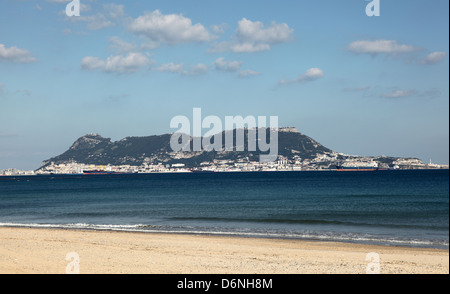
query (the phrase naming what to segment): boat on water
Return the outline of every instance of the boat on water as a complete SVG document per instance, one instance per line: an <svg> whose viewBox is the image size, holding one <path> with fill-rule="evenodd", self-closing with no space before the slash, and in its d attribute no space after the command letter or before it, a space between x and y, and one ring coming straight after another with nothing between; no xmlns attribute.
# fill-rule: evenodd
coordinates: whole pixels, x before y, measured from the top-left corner
<svg viewBox="0 0 450 294"><path fill-rule="evenodd" d="M361 166L336 166L337 171L376 171L381 170L377 167Z"/></svg>
<svg viewBox="0 0 450 294"><path fill-rule="evenodd" d="M378 163L373 161L371 162L363 162L360 164L355 164L355 162L351 163L337 164L336 167L337 171L372 171L387 170L387 168L384 168L380 167Z"/></svg>
<svg viewBox="0 0 450 294"><path fill-rule="evenodd" d="M191 172L194 173L213 173L216 171L205 169L206 170L202 169L191 169Z"/></svg>
<svg viewBox="0 0 450 294"><path fill-rule="evenodd" d="M85 175L106 175L119 174L123 174L121 173L112 171L96 170L84 170L83 173Z"/></svg>

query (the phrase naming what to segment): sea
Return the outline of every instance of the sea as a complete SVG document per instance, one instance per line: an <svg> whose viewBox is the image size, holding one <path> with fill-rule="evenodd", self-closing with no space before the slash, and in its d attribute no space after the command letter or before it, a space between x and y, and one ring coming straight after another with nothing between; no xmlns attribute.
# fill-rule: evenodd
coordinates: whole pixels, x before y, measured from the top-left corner
<svg viewBox="0 0 450 294"><path fill-rule="evenodd" d="M125 231L136 232L194 234L327 241L414 247L449 249L449 170L389 170L369 172L310 171L276 172L182 173L129 174L99 175L64 175L0 177L0 227L20 227Z"/></svg>

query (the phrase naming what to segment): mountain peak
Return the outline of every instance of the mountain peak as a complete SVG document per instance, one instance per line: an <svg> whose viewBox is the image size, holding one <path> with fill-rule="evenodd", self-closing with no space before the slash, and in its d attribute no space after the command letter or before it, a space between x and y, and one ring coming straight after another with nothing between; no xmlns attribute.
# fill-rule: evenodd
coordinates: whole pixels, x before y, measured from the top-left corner
<svg viewBox="0 0 450 294"><path fill-rule="evenodd" d="M101 135L93 133L94 134L88 134L79 138L80 139L76 140L69 150L75 150L90 149L94 148L101 143L110 142L110 139L104 138Z"/></svg>
<svg viewBox="0 0 450 294"><path fill-rule="evenodd" d="M92 134L87 134L81 137L82 138L86 138L84 137L91 138L103 138L100 134L96 133L90 133Z"/></svg>
<svg viewBox="0 0 450 294"><path fill-rule="evenodd" d="M280 127L279 130L279 132L297 133L301 133L294 127Z"/></svg>

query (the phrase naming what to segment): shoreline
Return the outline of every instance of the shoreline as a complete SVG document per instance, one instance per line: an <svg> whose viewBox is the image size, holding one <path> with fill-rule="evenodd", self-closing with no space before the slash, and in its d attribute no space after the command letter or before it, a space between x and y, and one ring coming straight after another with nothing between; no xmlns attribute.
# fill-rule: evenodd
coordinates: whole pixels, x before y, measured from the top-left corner
<svg viewBox="0 0 450 294"><path fill-rule="evenodd" d="M137 229L142 225L102 225L80 224L27 224L1 223L0 228L12 228L60 230L87 231L98 232L114 232L148 234L160 234L214 237L219 237L242 238L257 239L280 240L306 242L314 242L361 245L366 246L378 246L399 248L449 250L448 245L427 244L426 242L414 241L416 242L407 245L408 241L389 239L368 239L364 240L358 239L335 239L315 237L282 235L274 235L254 232L250 233L219 231L194 231L146 229Z"/></svg>
<svg viewBox="0 0 450 294"><path fill-rule="evenodd" d="M26 174L8 175L0 174L0 177L25 177L48 176L99 176L122 175L141 175L164 174L184 174L219 173L259 173L282 172L334 172L338 171L359 172L365 172L388 171L449 171L449 168L445 167L446 168L430 168L394 169L390 168L386 169L370 170L351 170L329 169L318 169L284 170L267 170L247 171L241 170L219 171L178 171L156 172L145 172L128 173L124 172L102 173L94 173L90 174L82 173L53 173L31 174Z"/></svg>
<svg viewBox="0 0 450 294"><path fill-rule="evenodd" d="M449 251L444 249L404 247L324 241L308 241L293 239L286 239L169 233L53 228L0 227L0 274L39 274L43 273L64 274L69 263L66 259L68 253L75 252L80 258L80 274L273 274L365 274L370 264L378 260L379 274L449 274Z"/></svg>

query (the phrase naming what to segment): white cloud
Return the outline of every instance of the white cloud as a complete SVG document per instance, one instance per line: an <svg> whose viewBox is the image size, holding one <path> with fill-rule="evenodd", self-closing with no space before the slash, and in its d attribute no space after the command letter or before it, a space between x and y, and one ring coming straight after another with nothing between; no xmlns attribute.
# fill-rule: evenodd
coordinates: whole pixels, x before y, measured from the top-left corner
<svg viewBox="0 0 450 294"><path fill-rule="evenodd" d="M411 96L417 93L413 90L396 90L394 91L389 93L383 94L382 93L381 97L386 98L401 98Z"/></svg>
<svg viewBox="0 0 450 294"><path fill-rule="evenodd" d="M158 44L147 41L137 45L138 44L128 42L121 39L118 37L114 36L109 38L108 43L109 41L109 49L120 54L123 54L129 52L140 52L154 49L158 47L159 46Z"/></svg>
<svg viewBox="0 0 450 294"><path fill-rule="evenodd" d="M434 52L430 54L423 59L419 61L419 64L427 65L434 64L438 63L446 58L447 54L446 52Z"/></svg>
<svg viewBox="0 0 450 294"><path fill-rule="evenodd" d="M82 59L81 65L82 69L90 71L99 70L108 73L119 73L119 74L136 72L140 70L145 67L152 65L153 61L148 58L149 57L140 53L136 53L132 52L125 56L124 55L110 56L106 60L102 60L97 57L93 57L89 56Z"/></svg>
<svg viewBox="0 0 450 294"><path fill-rule="evenodd" d="M229 50L236 53L251 53L265 51L269 51L271 48L270 44L260 43L245 42L243 43L234 43L228 44L224 43L220 46L225 46L226 50Z"/></svg>
<svg viewBox="0 0 450 294"><path fill-rule="evenodd" d="M29 63L37 61L37 59L31 56L31 54L28 50L22 49L15 47L11 47L7 48L4 44L0 44L0 62L5 61L5 62L24 63Z"/></svg>
<svg viewBox="0 0 450 294"><path fill-rule="evenodd" d="M298 80L300 82L304 82L313 81L323 77L324 75L323 71L319 68L311 68L306 71L306 73L299 77Z"/></svg>
<svg viewBox="0 0 450 294"><path fill-rule="evenodd" d="M413 96L423 98L429 99L433 99L442 95L442 93L439 89L435 88L430 88L430 89L422 91L418 91L410 89L406 90L394 90L388 93L387 93L380 95L380 97L385 98L392 98L392 99L409 97Z"/></svg>
<svg viewBox="0 0 450 294"><path fill-rule="evenodd" d="M314 81L319 79L323 77L324 75L324 71L319 68L310 68L303 74L299 77L295 79L286 81L286 80L281 79L279 83L282 85L284 85L296 83L304 83Z"/></svg>
<svg viewBox="0 0 450 294"><path fill-rule="evenodd" d="M87 4L81 2L80 5L80 12L83 13L91 11L91 6Z"/></svg>
<svg viewBox="0 0 450 294"><path fill-rule="evenodd" d="M215 45L209 52L222 52L229 51L239 53L250 53L270 50L272 45L289 42L293 39L293 31L286 23L278 24L274 22L269 26L267 28L262 22L256 21L254 22L243 17L238 23L238 27L234 39L230 42L222 42Z"/></svg>
<svg viewBox="0 0 450 294"><path fill-rule="evenodd" d="M116 51L121 54L128 52L136 51L136 46L135 44L124 41L118 37L114 36L112 37L110 37L108 41L110 45L109 44L109 49Z"/></svg>
<svg viewBox="0 0 450 294"><path fill-rule="evenodd" d="M188 74L189 73L191 75L196 75L203 74L209 71L209 67L207 65L200 63L198 64L190 67Z"/></svg>
<svg viewBox="0 0 450 294"><path fill-rule="evenodd" d="M211 26L212 30L217 34L224 34L226 29L228 28L228 25L224 23L220 25L215 25Z"/></svg>
<svg viewBox="0 0 450 294"><path fill-rule="evenodd" d="M105 4L103 5L105 12L105 13L109 18L114 19L119 19L125 16L125 12L124 5L120 5L112 3L108 3L110 4Z"/></svg>
<svg viewBox="0 0 450 294"><path fill-rule="evenodd" d="M260 75L262 73L251 70L242 70L240 71L239 72L239 77L243 78L247 78Z"/></svg>
<svg viewBox="0 0 450 294"><path fill-rule="evenodd" d="M99 69L104 69L106 64L106 62L97 57L87 56L82 59L81 65L82 69L92 71Z"/></svg>
<svg viewBox="0 0 450 294"><path fill-rule="evenodd" d="M292 40L292 36L293 30L286 23L280 24L272 23L267 29L262 22L257 21L253 22L245 18L244 18L238 22L237 37L241 42L245 42L271 44L275 44L287 42Z"/></svg>
<svg viewBox="0 0 450 294"><path fill-rule="evenodd" d="M419 50L419 48L407 45L401 44L394 40L377 40L373 41L363 40L355 41L349 44L347 48L349 51L358 54L368 54L374 56L381 54L393 55L397 54L408 53L413 52Z"/></svg>
<svg viewBox="0 0 450 294"><path fill-rule="evenodd" d="M181 74L185 73L184 66L184 64L176 64L171 62L171 63L161 65L160 67L156 68L156 70L162 72L181 73Z"/></svg>
<svg viewBox="0 0 450 294"><path fill-rule="evenodd" d="M126 56L113 56L108 58L106 62L105 69L106 72L110 72L127 73L139 71L142 67L150 65L152 63L147 56L139 53L130 53Z"/></svg>
<svg viewBox="0 0 450 294"><path fill-rule="evenodd" d="M81 15L76 17L66 17L66 20L74 22L83 22L87 23L87 28L90 30L98 30L114 26L119 22L120 22L125 15L124 6L111 3L103 5L103 10L97 14L86 15L91 9L90 5L82 3L80 4ZM65 10L60 13L66 15Z"/></svg>
<svg viewBox="0 0 450 294"><path fill-rule="evenodd" d="M193 24L191 20L182 15L172 14L164 15L158 10L142 15L135 19L129 24L128 29L133 33L145 37L153 42L170 44L171 45L182 43L201 42L207 42L215 39L217 37L209 32L202 24Z"/></svg>
<svg viewBox="0 0 450 294"><path fill-rule="evenodd" d="M196 65L191 66L187 69L186 70L184 64L180 63L177 64L172 62L171 63L163 64L154 70L156 70L162 72L167 72L185 75L193 76L203 74L209 71L209 67L207 65L200 63Z"/></svg>
<svg viewBox="0 0 450 294"><path fill-rule="evenodd" d="M70 20L76 22L74 21L79 21L86 22L87 24L87 28L90 30L98 30L114 26L114 22L113 22L107 18L104 14L100 13L98 13L98 14L86 16L80 15L82 16L72 17L66 17Z"/></svg>
<svg viewBox="0 0 450 294"><path fill-rule="evenodd" d="M241 69L243 62L237 61L227 61L222 57L216 60L213 65L214 66L216 70L220 71L229 72L237 72L239 77L242 78L248 78L259 75L262 73L251 70L241 70Z"/></svg>
<svg viewBox="0 0 450 294"><path fill-rule="evenodd" d="M226 60L222 57L216 60L214 64L216 69L220 71L236 72L237 71L241 68L242 64L242 62L236 61L224 61Z"/></svg>

